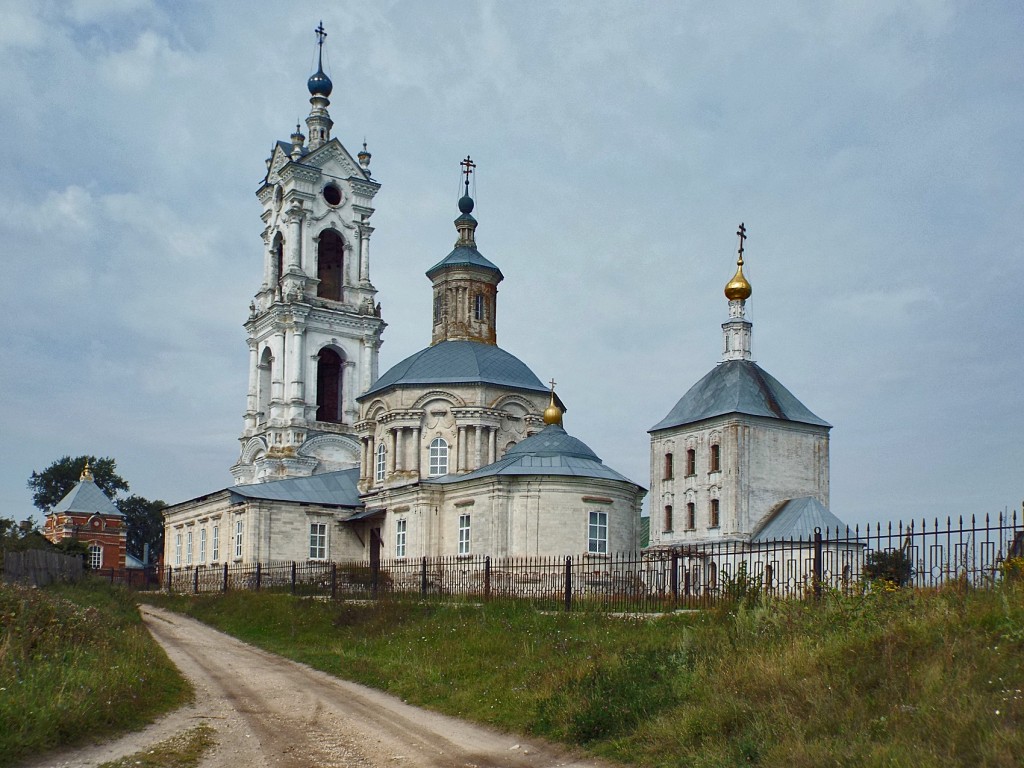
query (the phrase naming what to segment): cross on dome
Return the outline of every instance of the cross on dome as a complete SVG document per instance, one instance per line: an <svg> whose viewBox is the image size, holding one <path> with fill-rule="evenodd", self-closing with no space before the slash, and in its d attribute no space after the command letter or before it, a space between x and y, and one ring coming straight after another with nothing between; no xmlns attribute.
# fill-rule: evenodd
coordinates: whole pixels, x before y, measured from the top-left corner
<svg viewBox="0 0 1024 768"><path fill-rule="evenodd" d="M465 178L464 182L465 186L465 194L468 195L469 189L470 177L476 167L476 163L472 161L470 156L468 155L463 161L459 162L463 169L462 173L464 174Z"/></svg>
<svg viewBox="0 0 1024 768"><path fill-rule="evenodd" d="M744 243L746 238L746 231L744 223L741 222L738 229L737 234L739 237L738 262L739 266L743 264Z"/></svg>

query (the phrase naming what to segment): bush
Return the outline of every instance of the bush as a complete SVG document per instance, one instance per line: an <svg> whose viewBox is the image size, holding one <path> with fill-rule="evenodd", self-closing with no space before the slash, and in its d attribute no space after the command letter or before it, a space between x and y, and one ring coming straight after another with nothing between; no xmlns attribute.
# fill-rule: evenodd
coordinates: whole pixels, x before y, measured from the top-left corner
<svg viewBox="0 0 1024 768"><path fill-rule="evenodd" d="M910 556L902 549L888 549L886 550L876 550L868 553L863 570L864 579L869 582L880 581L898 587L909 585L913 575L913 566Z"/></svg>

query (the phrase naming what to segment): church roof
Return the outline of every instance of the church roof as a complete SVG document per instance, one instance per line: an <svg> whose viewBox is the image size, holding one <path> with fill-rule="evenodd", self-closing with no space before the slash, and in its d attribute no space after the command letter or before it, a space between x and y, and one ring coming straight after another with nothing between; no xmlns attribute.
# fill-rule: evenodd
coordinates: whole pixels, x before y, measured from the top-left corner
<svg viewBox="0 0 1024 768"><path fill-rule="evenodd" d="M526 439L509 449L503 457L496 462L464 475L449 475L424 481L428 483L448 484L494 476L570 476L605 479L625 482L636 485L633 481L604 465L600 458L580 440L567 434L561 425L551 424L540 432Z"/></svg>
<svg viewBox="0 0 1024 768"><path fill-rule="evenodd" d="M544 392L548 391L533 372L519 359L495 345L469 341L443 341L418 352L395 365L380 377L358 400L363 401L375 394L392 387L473 383L488 384L530 391Z"/></svg>
<svg viewBox="0 0 1024 768"><path fill-rule="evenodd" d="M350 507L362 506L358 491L359 467L349 469L327 472L306 477L299 477L267 482L233 486L228 489L233 498L238 497L252 499Z"/></svg>
<svg viewBox="0 0 1024 768"><path fill-rule="evenodd" d="M779 382L756 364L748 360L730 360L721 363L690 388L664 419L651 428L650 432L693 423L706 419L733 413L797 422L830 428L830 424L816 416Z"/></svg>
<svg viewBox="0 0 1024 768"><path fill-rule="evenodd" d="M471 266L486 269L497 273L500 281L502 276L499 268L482 255L475 247L464 245L458 245L449 255L429 269L426 274L431 280L440 269L452 266Z"/></svg>
<svg viewBox="0 0 1024 768"><path fill-rule="evenodd" d="M122 514L107 495L97 486L92 479L80 480L64 498L53 507L51 513L71 513L94 514L122 517Z"/></svg>
<svg viewBox="0 0 1024 768"><path fill-rule="evenodd" d="M824 533L828 530L844 530L847 526L814 497L802 497L788 500L779 505L753 534L751 538L751 542L761 542L782 539L806 540L814 534L816 527Z"/></svg>

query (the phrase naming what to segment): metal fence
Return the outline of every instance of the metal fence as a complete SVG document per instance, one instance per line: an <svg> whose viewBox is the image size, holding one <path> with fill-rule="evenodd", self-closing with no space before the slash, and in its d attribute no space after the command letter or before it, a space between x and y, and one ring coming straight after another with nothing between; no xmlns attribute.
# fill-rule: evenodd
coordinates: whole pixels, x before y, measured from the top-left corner
<svg viewBox="0 0 1024 768"><path fill-rule="evenodd" d="M1005 559L1024 556L1024 533L1014 511L1013 516L928 523L875 525L865 529L819 530L806 539L780 539L768 541L727 541L654 548L640 552L559 557L499 558L478 555L349 562L277 562L164 569L163 588L177 592L207 593L234 590L277 590L334 598L377 598L391 595L456 596L472 599L521 599L549 608L644 611L706 606L752 594L786 597L820 596L830 589L852 594L880 578L906 587L935 588L953 582L974 587L990 586L1000 580Z"/></svg>

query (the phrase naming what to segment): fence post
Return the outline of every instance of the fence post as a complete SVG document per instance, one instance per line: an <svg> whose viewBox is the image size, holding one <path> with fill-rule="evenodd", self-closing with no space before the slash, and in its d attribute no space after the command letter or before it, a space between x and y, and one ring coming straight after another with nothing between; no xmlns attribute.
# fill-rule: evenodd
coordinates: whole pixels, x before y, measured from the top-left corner
<svg viewBox="0 0 1024 768"><path fill-rule="evenodd" d="M378 592L378 582L380 565L379 563L379 559L371 559L371 597L376 599Z"/></svg>
<svg viewBox="0 0 1024 768"><path fill-rule="evenodd" d="M228 590L228 564L225 562L223 566L223 583L222 590L225 594Z"/></svg>
<svg viewBox="0 0 1024 768"><path fill-rule="evenodd" d="M815 600L820 600L822 595L823 561L822 535L820 527L816 527L814 533L813 573L813 589Z"/></svg>
<svg viewBox="0 0 1024 768"><path fill-rule="evenodd" d="M679 591L679 576L678 578L679 559L678 552L673 551L671 559L671 591L673 603L674 604L678 603Z"/></svg>
<svg viewBox="0 0 1024 768"><path fill-rule="evenodd" d="M571 611L572 605L572 556L566 556L564 585L565 589L564 596L565 611Z"/></svg>
<svg viewBox="0 0 1024 768"><path fill-rule="evenodd" d="M484 600L489 602L491 593L491 558L489 555L485 557L484 568Z"/></svg>
<svg viewBox="0 0 1024 768"><path fill-rule="evenodd" d="M291 569L291 590L292 594L296 594L297 573L297 569L296 562L292 560Z"/></svg>
<svg viewBox="0 0 1024 768"><path fill-rule="evenodd" d="M256 591L260 591L262 578L261 563L258 562L256 565Z"/></svg>
<svg viewBox="0 0 1024 768"><path fill-rule="evenodd" d="M332 600L336 599L337 589L337 564L332 561L331 568L331 598Z"/></svg>
<svg viewBox="0 0 1024 768"><path fill-rule="evenodd" d="M115 569L111 566L110 573L110 583L113 584L114 582Z"/></svg>
<svg viewBox="0 0 1024 768"><path fill-rule="evenodd" d="M426 596L427 592L427 559L425 556L421 558L420 581L420 590L421 596Z"/></svg>
<svg viewBox="0 0 1024 768"><path fill-rule="evenodd" d="M199 593L199 566L196 566L194 572L194 576L193 580L194 582L194 593Z"/></svg>
<svg viewBox="0 0 1024 768"><path fill-rule="evenodd" d="M171 591L172 573L172 567L167 565L166 574L166 588L169 593Z"/></svg>

